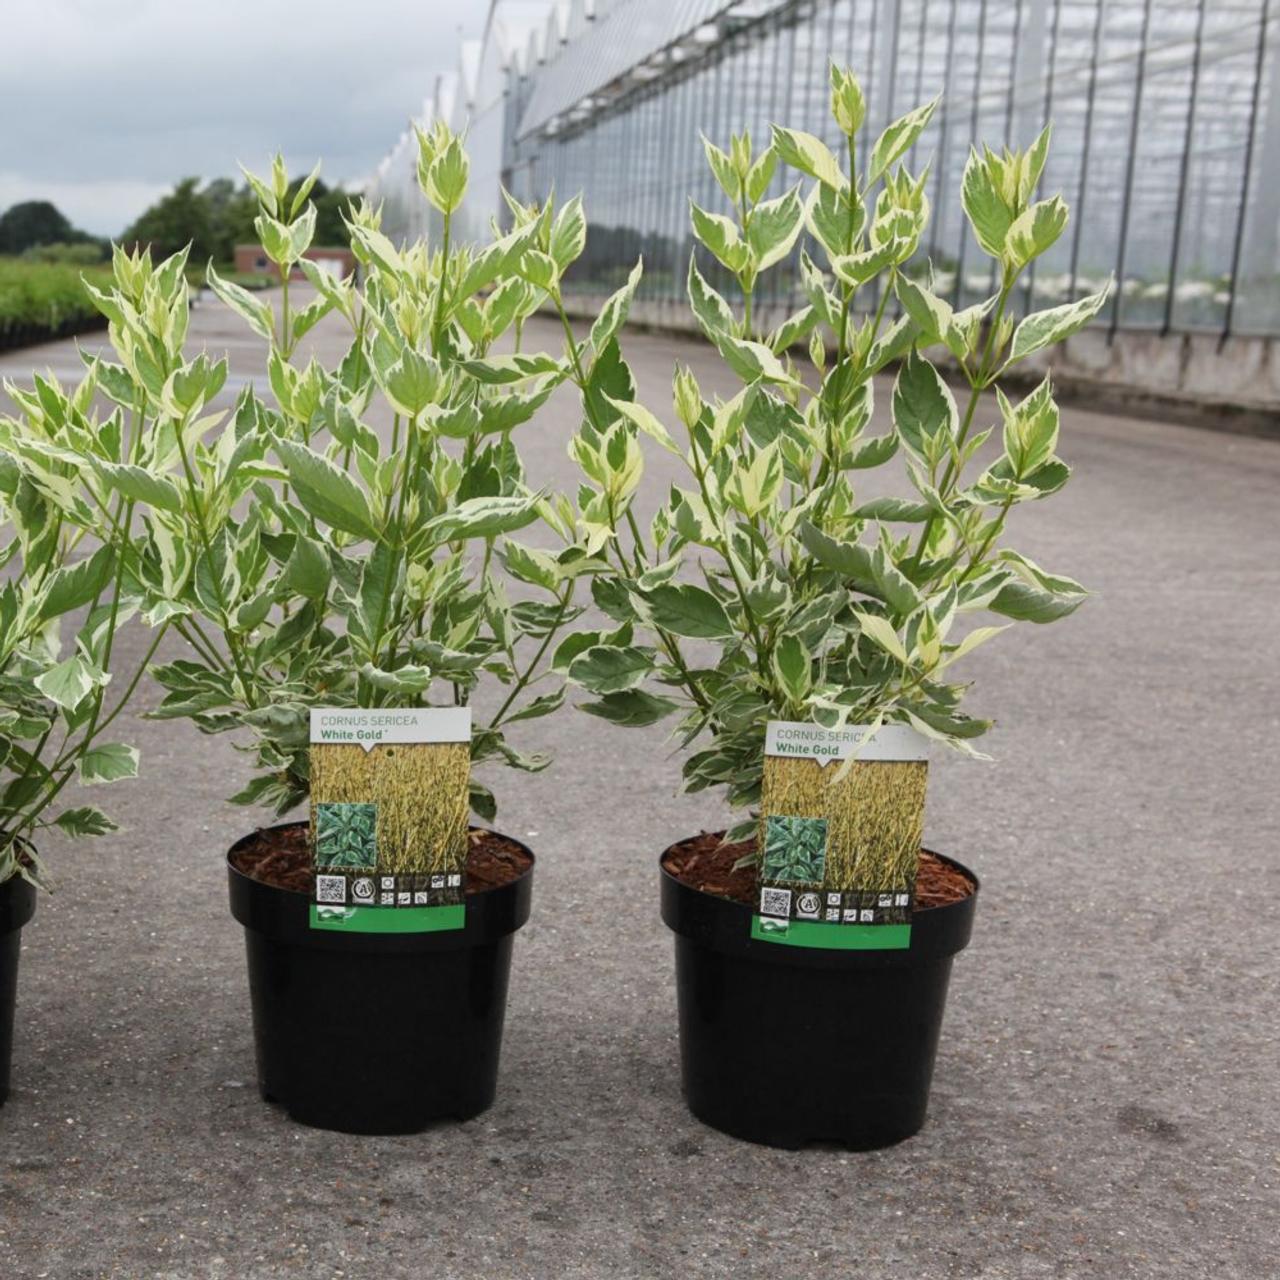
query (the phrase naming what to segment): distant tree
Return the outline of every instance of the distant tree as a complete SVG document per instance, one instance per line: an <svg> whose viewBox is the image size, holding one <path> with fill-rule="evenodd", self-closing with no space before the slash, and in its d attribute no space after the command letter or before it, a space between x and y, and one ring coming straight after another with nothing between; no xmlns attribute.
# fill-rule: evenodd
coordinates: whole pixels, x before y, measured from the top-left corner
<svg viewBox="0 0 1280 1280"><path fill-rule="evenodd" d="M175 252L190 242L192 264L202 266L210 259L220 264L232 261L236 244L258 244L259 238L254 223L258 203L247 185L238 186L231 178L216 178L201 188L197 178L187 178L149 208L120 237L125 245L150 244L157 255ZM329 188L318 180L309 196L317 208L315 246L346 246L350 241L343 219L350 197L343 191ZM297 192L297 182L290 189L290 197Z"/></svg>
<svg viewBox="0 0 1280 1280"><path fill-rule="evenodd" d="M214 255L218 247L215 237L209 202L199 188L199 178L189 177L178 182L174 189L148 208L122 235L121 240L126 247L137 244L150 245L155 256L167 256L191 244L191 263L201 265Z"/></svg>
<svg viewBox="0 0 1280 1280"><path fill-rule="evenodd" d="M12 205L0 218L0 254L18 255L35 246L57 243L71 243L85 238L83 234L76 231L62 213L50 201L34 200Z"/></svg>
<svg viewBox="0 0 1280 1280"><path fill-rule="evenodd" d="M204 188L202 195L208 206L212 238L215 246L213 257L217 263L231 262L234 257L234 249L237 244L258 242L253 223L257 210L257 201L246 184L238 187L231 178L220 178L212 181Z"/></svg>

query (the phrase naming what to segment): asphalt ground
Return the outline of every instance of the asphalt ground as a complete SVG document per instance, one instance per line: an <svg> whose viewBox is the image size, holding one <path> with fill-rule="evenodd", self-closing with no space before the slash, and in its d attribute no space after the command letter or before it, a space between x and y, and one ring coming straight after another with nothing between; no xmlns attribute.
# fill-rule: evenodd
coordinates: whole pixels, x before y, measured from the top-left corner
<svg viewBox="0 0 1280 1280"><path fill-rule="evenodd" d="M1080 578L1098 595L1074 617L1048 628L1019 627L969 658L973 709L996 718L991 763L934 759L926 842L972 866L984 880L973 944L956 962L927 1128L902 1146L868 1155L816 1148L792 1154L742 1144L703 1127L684 1110L679 1089L671 938L657 917L657 858L664 845L722 819L715 799L678 795L678 765L661 728L638 734L571 712L523 726L522 740L557 756L546 774L499 776L500 826L538 851L533 918L517 938L497 1104L478 1119L403 1138L358 1138L304 1129L260 1101L255 1084L241 929L228 916L223 852L254 818L224 801L245 776L231 740L138 718L160 695L146 684L120 736L143 749L143 777L105 794L123 830L96 843L44 845L60 884L24 932L13 1093L0 1115L0 1275L14 1280L482 1277L852 1276L912 1280L1263 1277L1275 1274L1280 1146L1276 783L1280 449L1271 442L1068 408L1060 448L1076 473L1063 495L1017 513L1013 543L1048 568ZM685 338L633 335L626 346L646 399L665 409L673 360L688 360L709 390L730 389L711 352ZM571 485L572 404L565 400L521 436L532 477ZM260 372L258 348L223 310L206 302L193 314L193 338L232 355L231 391ZM71 343L4 355L5 376L48 365L74 377ZM656 457L643 490L651 505L673 473ZM331 358L342 342L327 322L315 342ZM555 329L537 322L529 340L555 345Z"/></svg>

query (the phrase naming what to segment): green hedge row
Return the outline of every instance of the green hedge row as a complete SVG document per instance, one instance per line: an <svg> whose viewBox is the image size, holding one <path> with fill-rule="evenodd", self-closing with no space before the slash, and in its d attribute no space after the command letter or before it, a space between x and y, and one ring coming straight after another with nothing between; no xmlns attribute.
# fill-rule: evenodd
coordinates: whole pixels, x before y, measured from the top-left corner
<svg viewBox="0 0 1280 1280"><path fill-rule="evenodd" d="M111 278L110 266L92 267L0 257L0 347L20 346L70 334L106 324L93 306L82 284L82 274L109 289Z"/></svg>

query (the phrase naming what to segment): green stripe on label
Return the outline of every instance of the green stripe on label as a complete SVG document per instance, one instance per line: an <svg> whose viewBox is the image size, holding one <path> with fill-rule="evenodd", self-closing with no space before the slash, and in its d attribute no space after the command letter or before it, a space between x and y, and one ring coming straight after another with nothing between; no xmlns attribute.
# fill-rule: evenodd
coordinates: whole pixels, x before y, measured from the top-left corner
<svg viewBox="0 0 1280 1280"><path fill-rule="evenodd" d="M466 912L465 904L428 907L383 907L373 906L319 907L314 901L310 906L310 927L314 929L367 933L421 933L465 928Z"/></svg>
<svg viewBox="0 0 1280 1280"><path fill-rule="evenodd" d="M891 950L908 949L910 945L911 924L842 924L793 919L786 921L753 915L750 937L758 941L818 949Z"/></svg>

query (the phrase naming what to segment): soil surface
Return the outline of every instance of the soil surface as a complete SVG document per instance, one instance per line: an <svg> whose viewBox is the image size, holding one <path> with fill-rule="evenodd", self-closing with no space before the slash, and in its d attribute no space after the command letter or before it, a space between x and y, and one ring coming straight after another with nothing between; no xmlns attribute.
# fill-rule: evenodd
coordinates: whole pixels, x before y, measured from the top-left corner
<svg viewBox="0 0 1280 1280"><path fill-rule="evenodd" d="M732 844L721 844L722 832L705 832L672 847L663 860L663 867L683 883L698 890L724 897L751 907L757 900L758 884L756 870L752 865L734 870L734 862L756 850L756 840ZM958 902L971 895L975 888L973 881L961 871L926 851L921 851L915 893L915 910L925 910Z"/></svg>
<svg viewBox="0 0 1280 1280"><path fill-rule="evenodd" d="M254 879L272 886L310 895L314 887L314 869L312 865L308 823L303 822L276 828L262 828L240 849L232 855L231 862L238 870ZM518 878L533 864L530 855L515 841L489 830L473 828L469 832L470 846L466 867L465 893L473 894L500 887Z"/></svg>

